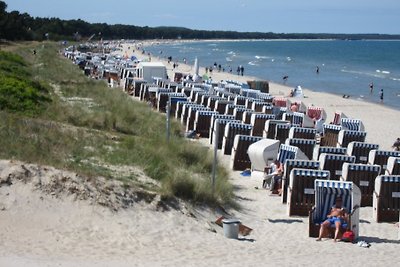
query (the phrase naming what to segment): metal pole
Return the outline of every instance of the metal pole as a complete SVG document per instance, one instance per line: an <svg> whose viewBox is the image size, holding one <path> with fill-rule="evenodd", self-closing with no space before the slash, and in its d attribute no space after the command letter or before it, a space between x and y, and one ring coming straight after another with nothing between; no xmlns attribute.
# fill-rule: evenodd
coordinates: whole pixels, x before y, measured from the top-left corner
<svg viewBox="0 0 400 267"><path fill-rule="evenodd" d="M215 136L213 137L214 147L214 156L212 170L212 193L214 196L215 188L215 180L217 164L217 154L219 138L219 128L218 123L219 125L219 119L218 119L214 121Z"/></svg>
<svg viewBox="0 0 400 267"><path fill-rule="evenodd" d="M167 141L169 144L170 136L170 115L171 103L171 99L169 96L169 99L167 103L167 113L166 126L167 134L166 132Z"/></svg>

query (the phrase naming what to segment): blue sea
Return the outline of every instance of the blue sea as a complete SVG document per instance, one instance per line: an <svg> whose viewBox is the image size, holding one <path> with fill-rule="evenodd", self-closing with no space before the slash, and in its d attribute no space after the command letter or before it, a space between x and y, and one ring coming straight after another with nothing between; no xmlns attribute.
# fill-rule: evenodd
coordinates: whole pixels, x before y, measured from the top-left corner
<svg viewBox="0 0 400 267"><path fill-rule="evenodd" d="M327 92L340 95L348 95L352 98L364 101L379 103L379 92L382 88L384 92L384 105L400 110L400 41L346 40L264 40L250 41L245 40L241 41L211 41L162 43L146 47L146 51L158 56L165 57L171 56L173 61L182 62L186 60L187 64L192 64L197 56L200 66L206 67L220 64L225 71L232 69L232 73L236 74L236 70L239 65L244 65L244 74L277 83L284 83L283 77L287 75L286 85L294 87L298 85L316 91ZM370 91L370 82L374 85L372 95ZM319 72L315 71L318 66Z"/></svg>

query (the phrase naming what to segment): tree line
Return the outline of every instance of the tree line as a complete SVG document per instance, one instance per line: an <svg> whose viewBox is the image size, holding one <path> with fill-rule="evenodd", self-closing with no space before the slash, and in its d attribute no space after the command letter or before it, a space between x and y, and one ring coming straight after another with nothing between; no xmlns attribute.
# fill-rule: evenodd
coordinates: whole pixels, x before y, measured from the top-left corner
<svg viewBox="0 0 400 267"><path fill-rule="evenodd" d="M20 13L17 11L6 12L7 6L5 2L0 1L0 39L10 40L14 41L21 40L35 40L40 41L48 39L59 41L60 40L84 40L91 37L107 39L175 39L179 38L184 39L339 39L348 40L371 39L400 39L400 35L378 34L331 34L321 33L317 34L305 33L242 32L232 31L222 31L194 30L182 27L153 27L116 24L112 25L104 23L89 23L80 19L74 20L62 20L58 18L47 18L33 17L26 13Z"/></svg>

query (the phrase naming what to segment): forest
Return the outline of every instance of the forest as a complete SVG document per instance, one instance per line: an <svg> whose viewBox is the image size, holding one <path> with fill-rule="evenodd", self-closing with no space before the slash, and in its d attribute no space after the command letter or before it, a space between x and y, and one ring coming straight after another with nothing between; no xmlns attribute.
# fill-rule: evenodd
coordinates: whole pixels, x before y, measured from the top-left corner
<svg viewBox="0 0 400 267"><path fill-rule="evenodd" d="M89 23L80 19L70 20L62 20L58 18L49 18L33 17L26 13L21 13L17 11L7 12L7 4L0 0L0 40L21 41L40 41L48 39L56 41L65 40L71 40L82 41L90 39L97 40L102 39L106 40L115 39L331 39L350 40L373 39L400 39L400 35L378 34L354 34L302 33L284 33L262 32L214 31L204 30L195 30L182 27L173 27L169 26L161 27L153 27L116 24L112 25L104 23Z"/></svg>

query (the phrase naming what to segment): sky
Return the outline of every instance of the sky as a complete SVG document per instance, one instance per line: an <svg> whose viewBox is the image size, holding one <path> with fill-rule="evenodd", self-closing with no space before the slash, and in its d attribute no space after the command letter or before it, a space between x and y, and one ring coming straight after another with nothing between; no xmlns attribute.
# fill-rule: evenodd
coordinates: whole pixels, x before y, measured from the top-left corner
<svg viewBox="0 0 400 267"><path fill-rule="evenodd" d="M3 0L8 6L7 11L18 11L22 13L27 13L34 17L57 17L63 19L80 19L93 23L124 24L129 25L154 27L159 26L176 26L202 30L228 30L244 32L305 33L363 33L400 34L400 0L245 0L200 0L196 1L188 0Z"/></svg>

